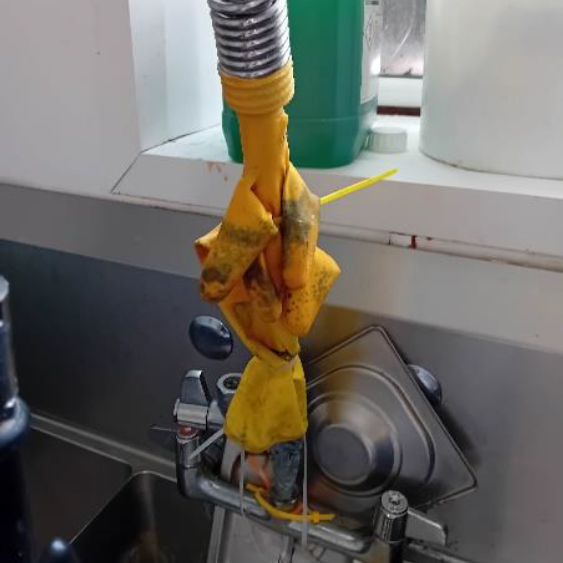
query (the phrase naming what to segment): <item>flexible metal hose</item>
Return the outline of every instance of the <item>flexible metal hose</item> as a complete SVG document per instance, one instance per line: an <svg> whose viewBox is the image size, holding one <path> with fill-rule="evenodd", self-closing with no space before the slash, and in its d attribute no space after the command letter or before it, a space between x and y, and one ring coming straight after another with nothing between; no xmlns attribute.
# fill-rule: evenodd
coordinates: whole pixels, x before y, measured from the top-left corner
<svg viewBox="0 0 563 563"><path fill-rule="evenodd" d="M291 57L287 11L287 0L208 0L215 36L220 70L227 74L244 78L260 78L276 72L288 62Z"/></svg>

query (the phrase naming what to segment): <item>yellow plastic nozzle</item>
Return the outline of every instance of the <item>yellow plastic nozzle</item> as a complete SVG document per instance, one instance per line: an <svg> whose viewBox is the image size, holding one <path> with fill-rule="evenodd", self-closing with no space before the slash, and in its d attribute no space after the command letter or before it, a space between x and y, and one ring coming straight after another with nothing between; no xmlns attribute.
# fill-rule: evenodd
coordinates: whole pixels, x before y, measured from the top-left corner
<svg viewBox="0 0 563 563"><path fill-rule="evenodd" d="M314 524L331 521L335 518L335 514L323 514L316 511L309 512L307 516L300 514L289 513L279 509L270 504L262 495L264 490L250 483L246 485L248 490L254 493L257 503L271 516L278 519L302 522L308 522Z"/></svg>
<svg viewBox="0 0 563 563"><path fill-rule="evenodd" d="M323 205L331 203L348 195L358 192L379 182L398 172L398 168L394 168L383 173L366 179L346 187L340 189L320 198L320 204Z"/></svg>

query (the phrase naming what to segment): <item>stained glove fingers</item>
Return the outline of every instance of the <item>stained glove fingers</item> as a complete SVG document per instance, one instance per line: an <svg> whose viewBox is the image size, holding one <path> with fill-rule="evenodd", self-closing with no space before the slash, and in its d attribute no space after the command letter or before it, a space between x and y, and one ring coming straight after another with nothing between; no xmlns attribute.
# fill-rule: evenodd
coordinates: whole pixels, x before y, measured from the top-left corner
<svg viewBox="0 0 563 563"><path fill-rule="evenodd" d="M299 353L299 343L297 337L289 331L282 320L272 323L263 321L257 313L254 302L249 301L244 303L237 303L233 305L233 311L240 327L244 330L245 338L253 341L258 342L271 351L274 355L283 360L287 361Z"/></svg>
<svg viewBox="0 0 563 563"><path fill-rule="evenodd" d="M259 358L252 358L246 367L240 384L227 412L225 424L225 432L227 436L242 445L251 453L261 453L278 443L302 438L307 429L307 418L305 384L303 368L299 358L276 367Z"/></svg>
<svg viewBox="0 0 563 563"><path fill-rule="evenodd" d="M225 298L252 263L267 245L269 240L278 232L271 215L252 191L252 186L248 179L243 177L237 186L235 192L216 237L204 262L200 280L201 295L203 299L216 302Z"/></svg>
<svg viewBox="0 0 563 563"><path fill-rule="evenodd" d="M264 253L261 253L254 261L244 275L244 283L248 293L249 297L253 304L257 313L264 322L272 323L278 320L282 313L282 303L277 290L270 276L266 263Z"/></svg>
<svg viewBox="0 0 563 563"><path fill-rule="evenodd" d="M204 263L211 249L211 248L217 237L221 226L219 223L213 230L197 239L194 244L195 248L200 264Z"/></svg>
<svg viewBox="0 0 563 563"><path fill-rule="evenodd" d="M292 290L305 286L310 275L318 238L320 201L318 197L311 193L294 167L290 165L283 192L282 203L283 264L283 279L286 286Z"/></svg>
<svg viewBox="0 0 563 563"><path fill-rule="evenodd" d="M283 318L290 332L298 336L304 335L308 333L330 289L338 277L340 270L336 262L324 251L317 247L315 253L312 267L309 278L304 286L298 289L286 291Z"/></svg>

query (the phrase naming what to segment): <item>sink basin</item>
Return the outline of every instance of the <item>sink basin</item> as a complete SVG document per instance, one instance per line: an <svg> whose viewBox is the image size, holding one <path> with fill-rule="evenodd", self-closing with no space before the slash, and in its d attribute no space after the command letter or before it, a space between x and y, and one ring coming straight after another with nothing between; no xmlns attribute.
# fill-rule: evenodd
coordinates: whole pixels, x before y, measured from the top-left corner
<svg viewBox="0 0 563 563"><path fill-rule="evenodd" d="M72 539L80 530L122 486L130 476L131 472L129 465L34 429L27 439L22 450L24 468L30 501L36 548L41 549L54 537L61 537L68 540Z"/></svg>
<svg viewBox="0 0 563 563"><path fill-rule="evenodd" d="M175 483L150 473L141 473L134 476L72 542L82 563L204 563L207 556L213 510L206 504L185 499L179 493Z"/></svg>
<svg viewBox="0 0 563 563"><path fill-rule="evenodd" d="M265 528L235 513L217 509L214 520L214 527L212 535L212 544L207 563L275 563L279 562L292 563L352 563L352 560L343 555L309 543L305 548L299 540L291 540ZM376 556L372 563L382 563L383 559Z"/></svg>

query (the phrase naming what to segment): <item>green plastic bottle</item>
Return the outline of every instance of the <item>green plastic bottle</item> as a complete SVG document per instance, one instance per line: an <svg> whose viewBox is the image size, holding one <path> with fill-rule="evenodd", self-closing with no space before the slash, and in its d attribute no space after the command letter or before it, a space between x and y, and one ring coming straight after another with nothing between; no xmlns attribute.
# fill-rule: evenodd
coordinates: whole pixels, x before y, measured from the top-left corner
<svg viewBox="0 0 563 563"><path fill-rule="evenodd" d="M297 166L327 168L344 165L354 160L362 148L376 112L380 54L381 7L380 0L288 0L290 35L295 81L295 97L286 108L289 118L288 136L292 160ZM231 158L239 163L243 159L237 116L225 102L223 113L222 125Z"/></svg>

